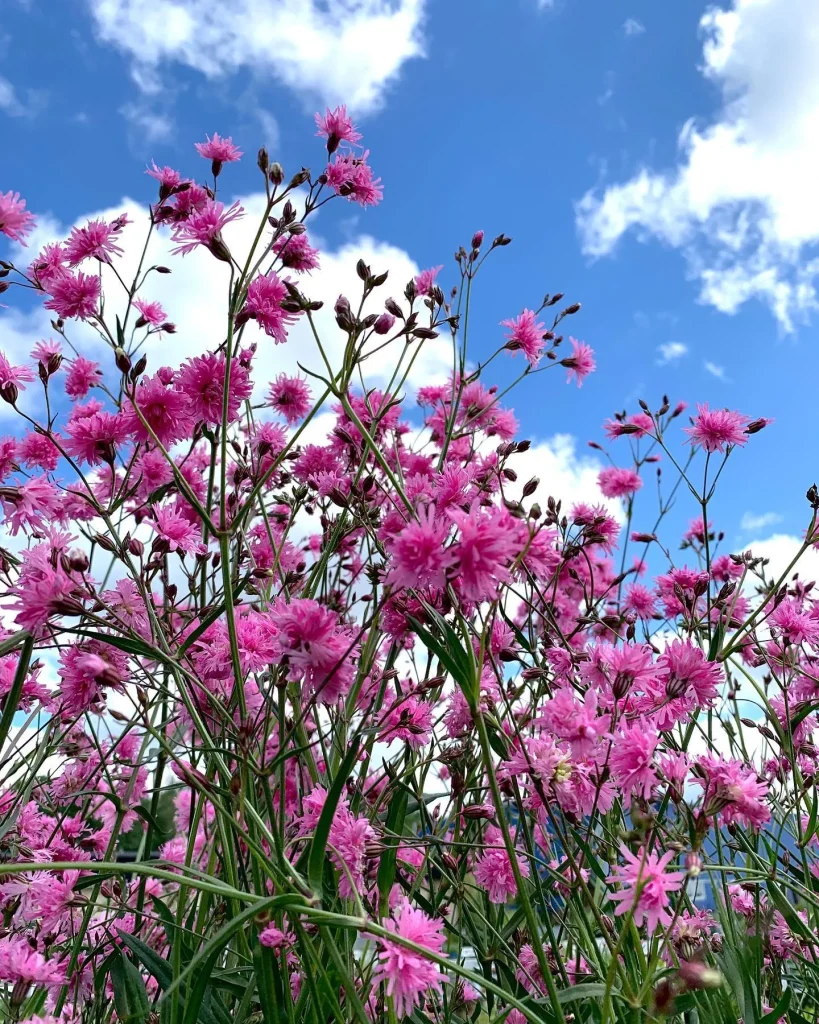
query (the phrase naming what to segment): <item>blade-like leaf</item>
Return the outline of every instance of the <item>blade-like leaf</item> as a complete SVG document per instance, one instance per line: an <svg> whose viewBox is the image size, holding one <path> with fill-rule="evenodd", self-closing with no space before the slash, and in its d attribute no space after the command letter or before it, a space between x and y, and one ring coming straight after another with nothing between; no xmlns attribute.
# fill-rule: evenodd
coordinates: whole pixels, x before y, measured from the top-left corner
<svg viewBox="0 0 819 1024"><path fill-rule="evenodd" d="M326 848L334 816L347 780L358 758L359 740L355 738L337 771L321 812L312 841L308 859L307 874L309 882L316 894L321 893Z"/></svg>
<svg viewBox="0 0 819 1024"><path fill-rule="evenodd" d="M114 1002L118 1020L123 1024L144 1024L150 1011L150 1006L144 980L136 966L117 949L110 963L110 974L114 996Z"/></svg>

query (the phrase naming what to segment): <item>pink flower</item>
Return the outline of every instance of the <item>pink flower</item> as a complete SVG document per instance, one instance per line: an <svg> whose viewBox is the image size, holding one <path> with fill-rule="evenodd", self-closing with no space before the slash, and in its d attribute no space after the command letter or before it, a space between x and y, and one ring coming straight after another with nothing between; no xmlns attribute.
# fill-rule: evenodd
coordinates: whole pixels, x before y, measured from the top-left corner
<svg viewBox="0 0 819 1024"><path fill-rule="evenodd" d="M315 114L315 120L318 130L316 135L327 139L327 149L329 153L333 153L342 141L353 145L359 142L361 137L348 114L345 105L341 105L332 110L327 108L323 116L318 113Z"/></svg>
<svg viewBox="0 0 819 1024"><path fill-rule="evenodd" d="M87 416L72 418L65 428L67 436L64 442L65 451L80 463L97 465L101 462L113 463L117 447L127 436L120 416L103 411Z"/></svg>
<svg viewBox="0 0 819 1024"><path fill-rule="evenodd" d="M190 410L191 400L185 392L169 385L168 374L161 371L152 377L145 377L135 389L134 399L124 405L122 416L123 429L125 433L132 433L140 443L152 440L150 432L143 424L134 407L134 402L151 429L162 444L166 446L189 436L194 425ZM170 373L171 381L174 374Z"/></svg>
<svg viewBox="0 0 819 1024"><path fill-rule="evenodd" d="M243 154L232 142L232 137L221 138L218 133L214 133L212 137L206 135L206 142L194 144L201 157L211 160L220 164L239 160Z"/></svg>
<svg viewBox="0 0 819 1024"><path fill-rule="evenodd" d="M654 754L658 741L658 733L642 724L637 724L621 730L616 736L609 758L609 764L615 780L622 788L627 799L633 792L648 799L657 780L654 768Z"/></svg>
<svg viewBox="0 0 819 1024"><path fill-rule="evenodd" d="M619 916L634 910L634 922L638 927L646 922L650 936L659 924L665 927L671 924L672 918L668 911L670 893L678 891L682 886L685 876L684 872L667 872L666 868L676 855L674 851L668 851L660 857L641 848L636 857L625 846L621 846L621 853L626 862L625 866L617 866L606 881L622 885L623 889L610 895L611 899L619 903L614 915Z"/></svg>
<svg viewBox="0 0 819 1024"><path fill-rule="evenodd" d="M87 320L97 314L100 295L100 281L99 277L78 272L75 276L65 270L48 277L47 289L51 296L50 300L45 303L46 308L53 310L62 318L68 319L75 318Z"/></svg>
<svg viewBox="0 0 819 1024"><path fill-rule="evenodd" d="M474 864L473 873L476 883L487 891L490 902L497 904L505 904L518 891L514 874L507 851L503 845L503 836L500 829L491 825L486 828L485 841L487 847L495 847L485 849ZM525 859L518 856L517 865L523 878L529 878L529 865Z"/></svg>
<svg viewBox="0 0 819 1024"><path fill-rule="evenodd" d="M259 941L261 945L270 948L277 949L284 945L286 940L286 935L273 924L268 924L259 934Z"/></svg>
<svg viewBox="0 0 819 1024"><path fill-rule="evenodd" d="M380 186L381 179L374 179L372 170L366 162L369 152L365 151L359 159L347 153L336 155L332 163L328 165L324 172L328 183L338 195L346 196L350 201L355 201L364 207L377 205L383 197L383 192Z"/></svg>
<svg viewBox="0 0 819 1024"><path fill-rule="evenodd" d="M222 422L226 362L224 354L217 355L211 352L188 360L179 370L178 385L189 401L189 411L195 421L215 425ZM241 405L252 394L252 385L248 371L236 358L231 361L231 372L228 405L228 421L232 422L237 418Z"/></svg>
<svg viewBox="0 0 819 1024"><path fill-rule="evenodd" d="M443 265L434 267L423 270L415 276L414 281L418 295L430 295L438 273L443 269Z"/></svg>
<svg viewBox="0 0 819 1024"><path fill-rule="evenodd" d="M335 612L313 600L296 599L287 604L281 604L275 612L282 652L288 657L293 679L302 678L324 703L332 704L342 695L347 693L352 683L355 672L353 661L357 648L351 629L341 625Z"/></svg>
<svg viewBox="0 0 819 1024"><path fill-rule="evenodd" d="M306 233L285 235L277 239L273 246L273 250L279 257L283 266L301 272L308 272L319 267L319 250L314 248L310 244Z"/></svg>
<svg viewBox="0 0 819 1024"><path fill-rule="evenodd" d="M447 572L457 560L453 549L445 546L452 526L444 519L436 518L433 506L422 506L417 513L417 521L410 522L385 544L392 563L386 581L396 587L428 588L441 589L445 586Z"/></svg>
<svg viewBox="0 0 819 1024"><path fill-rule="evenodd" d="M633 494L642 487L642 480L638 472L628 468L608 467L598 473L598 485L601 491L606 497L613 498L627 497Z"/></svg>
<svg viewBox="0 0 819 1024"><path fill-rule="evenodd" d="M428 990L441 991L441 984L447 977L440 972L436 964L429 962L423 955L387 939L379 938L382 949L373 979L374 983L384 982L387 996L393 999L396 1016L401 1019L410 1014ZM395 918L382 921L383 927L394 934L436 953L441 953L444 941L442 922L436 921L404 902Z"/></svg>
<svg viewBox="0 0 819 1024"><path fill-rule="evenodd" d="M656 613L656 597L648 588L638 583L634 583L627 586L624 603L624 608L643 620L651 619Z"/></svg>
<svg viewBox="0 0 819 1024"><path fill-rule="evenodd" d="M708 660L702 650L688 641L675 639L665 649L657 661L657 667L660 671L660 681L665 687L667 696L672 699L685 695L691 689L699 706L704 707L711 706L718 695L718 687L724 680L724 673L719 664Z"/></svg>
<svg viewBox="0 0 819 1024"><path fill-rule="evenodd" d="M270 384L267 400L268 405L281 414L289 425L293 425L305 416L310 411L312 400L311 392L307 381L300 376L290 377L282 373Z"/></svg>
<svg viewBox="0 0 819 1024"><path fill-rule="evenodd" d="M711 410L707 403L697 405L698 414L691 426L683 429L689 436L689 442L694 445L699 445L708 453L725 452L725 446L745 445L747 441L746 427L750 421L748 417L738 412L725 409L719 410Z"/></svg>
<svg viewBox="0 0 819 1024"><path fill-rule="evenodd" d="M148 520L148 524L165 543L170 551L178 551L184 554L195 554L204 553L208 550L201 540L201 527L192 523L178 512L173 506L167 505L154 509L154 520Z"/></svg>
<svg viewBox="0 0 819 1024"><path fill-rule="evenodd" d="M53 472L57 467L60 457L60 453L51 438L43 434L32 431L24 435L20 443L18 454L23 463L30 468L39 467L48 472Z"/></svg>
<svg viewBox="0 0 819 1024"><path fill-rule="evenodd" d="M639 438L647 434L653 434L655 429L653 421L650 415L642 412L629 416L627 420L609 419L604 424L604 431L608 439L615 439L621 436L630 435Z"/></svg>
<svg viewBox="0 0 819 1024"><path fill-rule="evenodd" d="M88 222L83 228L73 228L69 237L64 246L64 258L73 269L88 258L95 258L102 262L110 263L112 255L122 255L123 249L114 243L113 239L117 237L119 229L117 221L110 225L100 219Z"/></svg>
<svg viewBox="0 0 819 1024"><path fill-rule="evenodd" d="M698 764L704 772L705 778L698 777L694 781L703 787L706 813L718 813L721 821L726 824L734 822L757 830L771 819L771 812L767 803L768 785L759 779L756 773L738 761L722 759L716 756L706 755L699 759Z"/></svg>
<svg viewBox="0 0 819 1024"><path fill-rule="evenodd" d="M459 533L455 547L458 569L456 581L461 594L466 599L474 602L491 599L495 596L499 584L509 579L508 567L522 547L517 521L513 520L506 510L495 507L490 510L473 510L466 512L460 509L451 509L448 514L458 528Z"/></svg>
<svg viewBox="0 0 819 1024"><path fill-rule="evenodd" d="M223 203L208 199L200 209L194 209L185 220L179 222L173 227L171 238L174 243L179 243L173 251L175 254L188 255L200 245L205 247L220 259L229 262L230 258L227 252L221 233L226 225L242 217L245 212L238 202L234 202L230 208L226 211Z"/></svg>
<svg viewBox="0 0 819 1024"><path fill-rule="evenodd" d="M249 286L243 316L254 319L258 322L268 336L272 337L276 344L285 343L287 339L287 327L296 321L298 315L283 310L280 304L288 295L285 285L274 272L270 271L267 275L261 275L255 278Z"/></svg>
<svg viewBox="0 0 819 1024"><path fill-rule="evenodd" d="M384 719L379 737L381 741L388 744L397 739L406 743L413 749L421 749L429 740L432 732L433 718L433 704L419 699L415 694L411 694L394 705Z"/></svg>
<svg viewBox="0 0 819 1024"><path fill-rule="evenodd" d="M179 172L169 166L159 167L152 161L151 167L146 169L146 173L158 181L160 185L160 194L162 198L166 198L175 189L181 184L184 180Z"/></svg>
<svg viewBox="0 0 819 1024"><path fill-rule="evenodd" d="M17 366L10 363L4 354L0 351L0 387L4 387L9 384L12 384L21 391L25 390L25 384L34 380L34 374L28 367L22 366Z"/></svg>
<svg viewBox="0 0 819 1024"><path fill-rule="evenodd" d="M509 328L505 348L513 352L519 350L523 352L531 367L535 367L540 360L545 344L543 336L546 328L544 323L536 322L536 314L527 308L518 317L502 321L501 326Z"/></svg>
<svg viewBox="0 0 819 1024"><path fill-rule="evenodd" d="M65 966L53 956L48 960L41 954L33 950L25 939L8 936L0 939L0 980L13 985L20 984L24 986L35 985L43 985L47 987L56 987L66 983Z"/></svg>
<svg viewBox="0 0 819 1024"><path fill-rule="evenodd" d="M85 398L90 388L99 383L101 376L100 368L98 363L78 355L70 364L65 378L65 393L73 400Z"/></svg>
<svg viewBox="0 0 819 1024"><path fill-rule="evenodd" d="M140 298L136 298L133 303L134 307L139 311L140 315L136 323L137 328L148 326L159 328L167 321L167 317L162 305L158 302L151 302Z"/></svg>
<svg viewBox="0 0 819 1024"><path fill-rule="evenodd" d="M26 205L25 200L21 199L19 193L9 191L4 194L0 193L0 233L4 234L13 240L25 245L26 236L34 229L36 222L33 214L25 209Z"/></svg>
<svg viewBox="0 0 819 1024"><path fill-rule="evenodd" d="M583 342L579 342L570 336L569 340L573 349L573 356L562 359L560 364L568 369L567 381L571 381L572 377L576 379L578 387L582 386L583 379L596 369L596 364L593 351L590 346Z"/></svg>

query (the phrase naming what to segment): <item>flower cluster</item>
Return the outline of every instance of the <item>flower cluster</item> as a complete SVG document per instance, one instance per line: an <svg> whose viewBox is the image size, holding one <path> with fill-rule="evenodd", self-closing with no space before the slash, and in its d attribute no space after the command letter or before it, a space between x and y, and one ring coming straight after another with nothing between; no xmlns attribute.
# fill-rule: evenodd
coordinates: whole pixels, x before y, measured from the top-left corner
<svg viewBox="0 0 819 1024"><path fill-rule="evenodd" d="M291 178L261 150L264 214L248 248L237 245L244 208L215 198L243 152L217 133L195 147L209 165L209 183L153 163L150 231L160 233L172 266L149 265L126 216L81 225L3 278L54 313L53 332L23 362L0 355L0 395L20 424L0 441L0 491L6 539L0 553L0 693L0 1014L17 1021L232 1020L344 1021L506 1019L513 1023L578 1020L651 1019L696 1009L700 1020L730 1020L785 1002L807 1020L816 1009L819 842L817 835L819 604L809 581L772 574L760 558L723 551L708 510L728 460L770 421L701 405L680 432L686 405L667 400L607 420L596 502L578 502L542 486L537 448L519 437L508 389L556 366L578 385L597 367L591 347L560 332L581 307L556 295L494 327L495 349L478 362L466 349L467 287L509 238L478 233L457 253L454 287L444 293L439 266L418 272L394 298L385 289L388 268L356 267L362 294L338 297L332 311L341 342L329 344L312 290L322 268L305 223L336 196L372 207L383 195L345 107L316 116L329 162L316 178L305 168ZM207 261L224 276L227 313L210 338L186 337L154 287L179 261ZM18 193L0 194L0 232L21 244L34 223ZM451 372L412 391L412 370L423 348L451 346ZM659 538L681 492L694 497L693 517L677 549ZM259 357L297 346L302 373L262 374ZM166 366L157 347L174 334L188 356ZM819 541L815 486L803 552ZM732 954L719 1000L712 994L730 941ZM384 377L370 357L394 352L394 370ZM750 991L737 984L746 959L758 973ZM117 271L133 248L144 256L126 276Z"/></svg>

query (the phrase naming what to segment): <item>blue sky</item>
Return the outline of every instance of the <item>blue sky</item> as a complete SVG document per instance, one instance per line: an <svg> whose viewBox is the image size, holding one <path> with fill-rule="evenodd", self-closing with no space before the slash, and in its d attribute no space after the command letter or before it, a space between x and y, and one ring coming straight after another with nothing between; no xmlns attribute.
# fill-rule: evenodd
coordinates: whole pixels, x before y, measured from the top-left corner
<svg viewBox="0 0 819 1024"><path fill-rule="evenodd" d="M263 141L291 174L303 163L318 169L323 151L313 136L312 111L326 103L348 101L385 188L385 200L375 211L339 204L319 223L325 245L351 263L356 242L364 234L383 258L444 265L442 285L453 281L451 254L478 227L515 238L487 270L476 303L474 357L490 353L503 335L499 322L557 290L584 306L570 327L597 352L599 371L578 391L550 373L525 383L513 402L523 433L545 443L559 433L576 437L576 453L565 443L545 449L556 491L577 481L578 457L614 410L637 411L637 398L706 401L777 420L732 459L715 512L732 550L776 534L766 551L779 559L807 522L806 488L819 474L815 278L819 220L819 130L819 11L812 0L728 0L707 12L704 0L554 0L234 0L6 0L0 32L0 191L19 190L39 217L66 226L91 212L153 197L144 166L151 159L199 173L190 145L214 130L231 136L249 156L231 171L225 188L242 196L258 188L253 155ZM0 349L17 343L35 320L0 310ZM767 522L742 525L743 516L768 516Z"/></svg>

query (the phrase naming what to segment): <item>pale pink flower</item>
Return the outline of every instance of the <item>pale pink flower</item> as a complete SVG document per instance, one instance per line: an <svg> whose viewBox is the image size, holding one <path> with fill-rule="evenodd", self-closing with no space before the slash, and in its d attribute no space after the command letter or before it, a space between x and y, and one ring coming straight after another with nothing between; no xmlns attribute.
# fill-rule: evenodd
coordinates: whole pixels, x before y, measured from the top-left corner
<svg viewBox="0 0 819 1024"><path fill-rule="evenodd" d="M667 927L673 920L668 910L670 903L669 894L681 889L685 876L685 871L667 872L666 868L676 855L674 851L668 851L660 857L641 848L636 857L626 846L621 846L621 853L626 863L622 866L616 866L607 881L623 886L622 890L610 894L610 898L619 903L614 915L619 916L634 910L633 920L638 927L646 922L649 934L653 933L658 924Z"/></svg>
<svg viewBox="0 0 819 1024"><path fill-rule="evenodd" d="M91 388L101 381L101 372L99 364L82 356L76 356L69 365L65 381L65 389L67 396L73 400L85 398Z"/></svg>
<svg viewBox="0 0 819 1024"><path fill-rule="evenodd" d="M615 738L609 758L609 763L616 782L621 786L626 797L634 793L648 799L657 780L654 765L654 754L658 741L658 733L642 724L637 724L621 730Z"/></svg>
<svg viewBox="0 0 819 1024"><path fill-rule="evenodd" d="M167 317L162 305L158 302L148 301L138 297L134 300L133 304L140 314L135 326L138 328L148 326L159 329L167 321Z"/></svg>
<svg viewBox="0 0 819 1024"><path fill-rule="evenodd" d="M154 509L154 520L148 520L148 524L165 543L169 551L178 551L184 554L193 554L204 553L208 550L201 540L201 527L192 523L178 512L173 506L168 505Z"/></svg>
<svg viewBox="0 0 819 1024"><path fill-rule="evenodd" d="M88 258L95 258L101 262L110 263L112 256L120 256L124 250L112 240L118 236L119 229L116 221L111 225L100 219L89 222L81 228L73 228L69 237L64 244L64 258L73 269Z"/></svg>
<svg viewBox="0 0 819 1024"><path fill-rule="evenodd" d="M286 286L272 270L266 275L258 275L248 287L247 297L242 316L256 320L268 336L272 337L276 345L287 342L287 328L296 321L298 315L281 309L281 303L288 295Z"/></svg>
<svg viewBox="0 0 819 1024"><path fill-rule="evenodd" d="M415 276L414 281L416 289L418 294L423 296L430 295L438 274L443 268L443 264L435 267L429 268L421 271Z"/></svg>
<svg viewBox="0 0 819 1024"><path fill-rule="evenodd" d="M244 216L244 211L238 201L233 203L226 211L223 203L208 199L200 209L194 209L186 219L175 224L172 230L171 238L174 243L179 243L173 251L174 254L186 255L194 251L200 245L206 247L218 258L229 262L221 232L226 225Z"/></svg>

